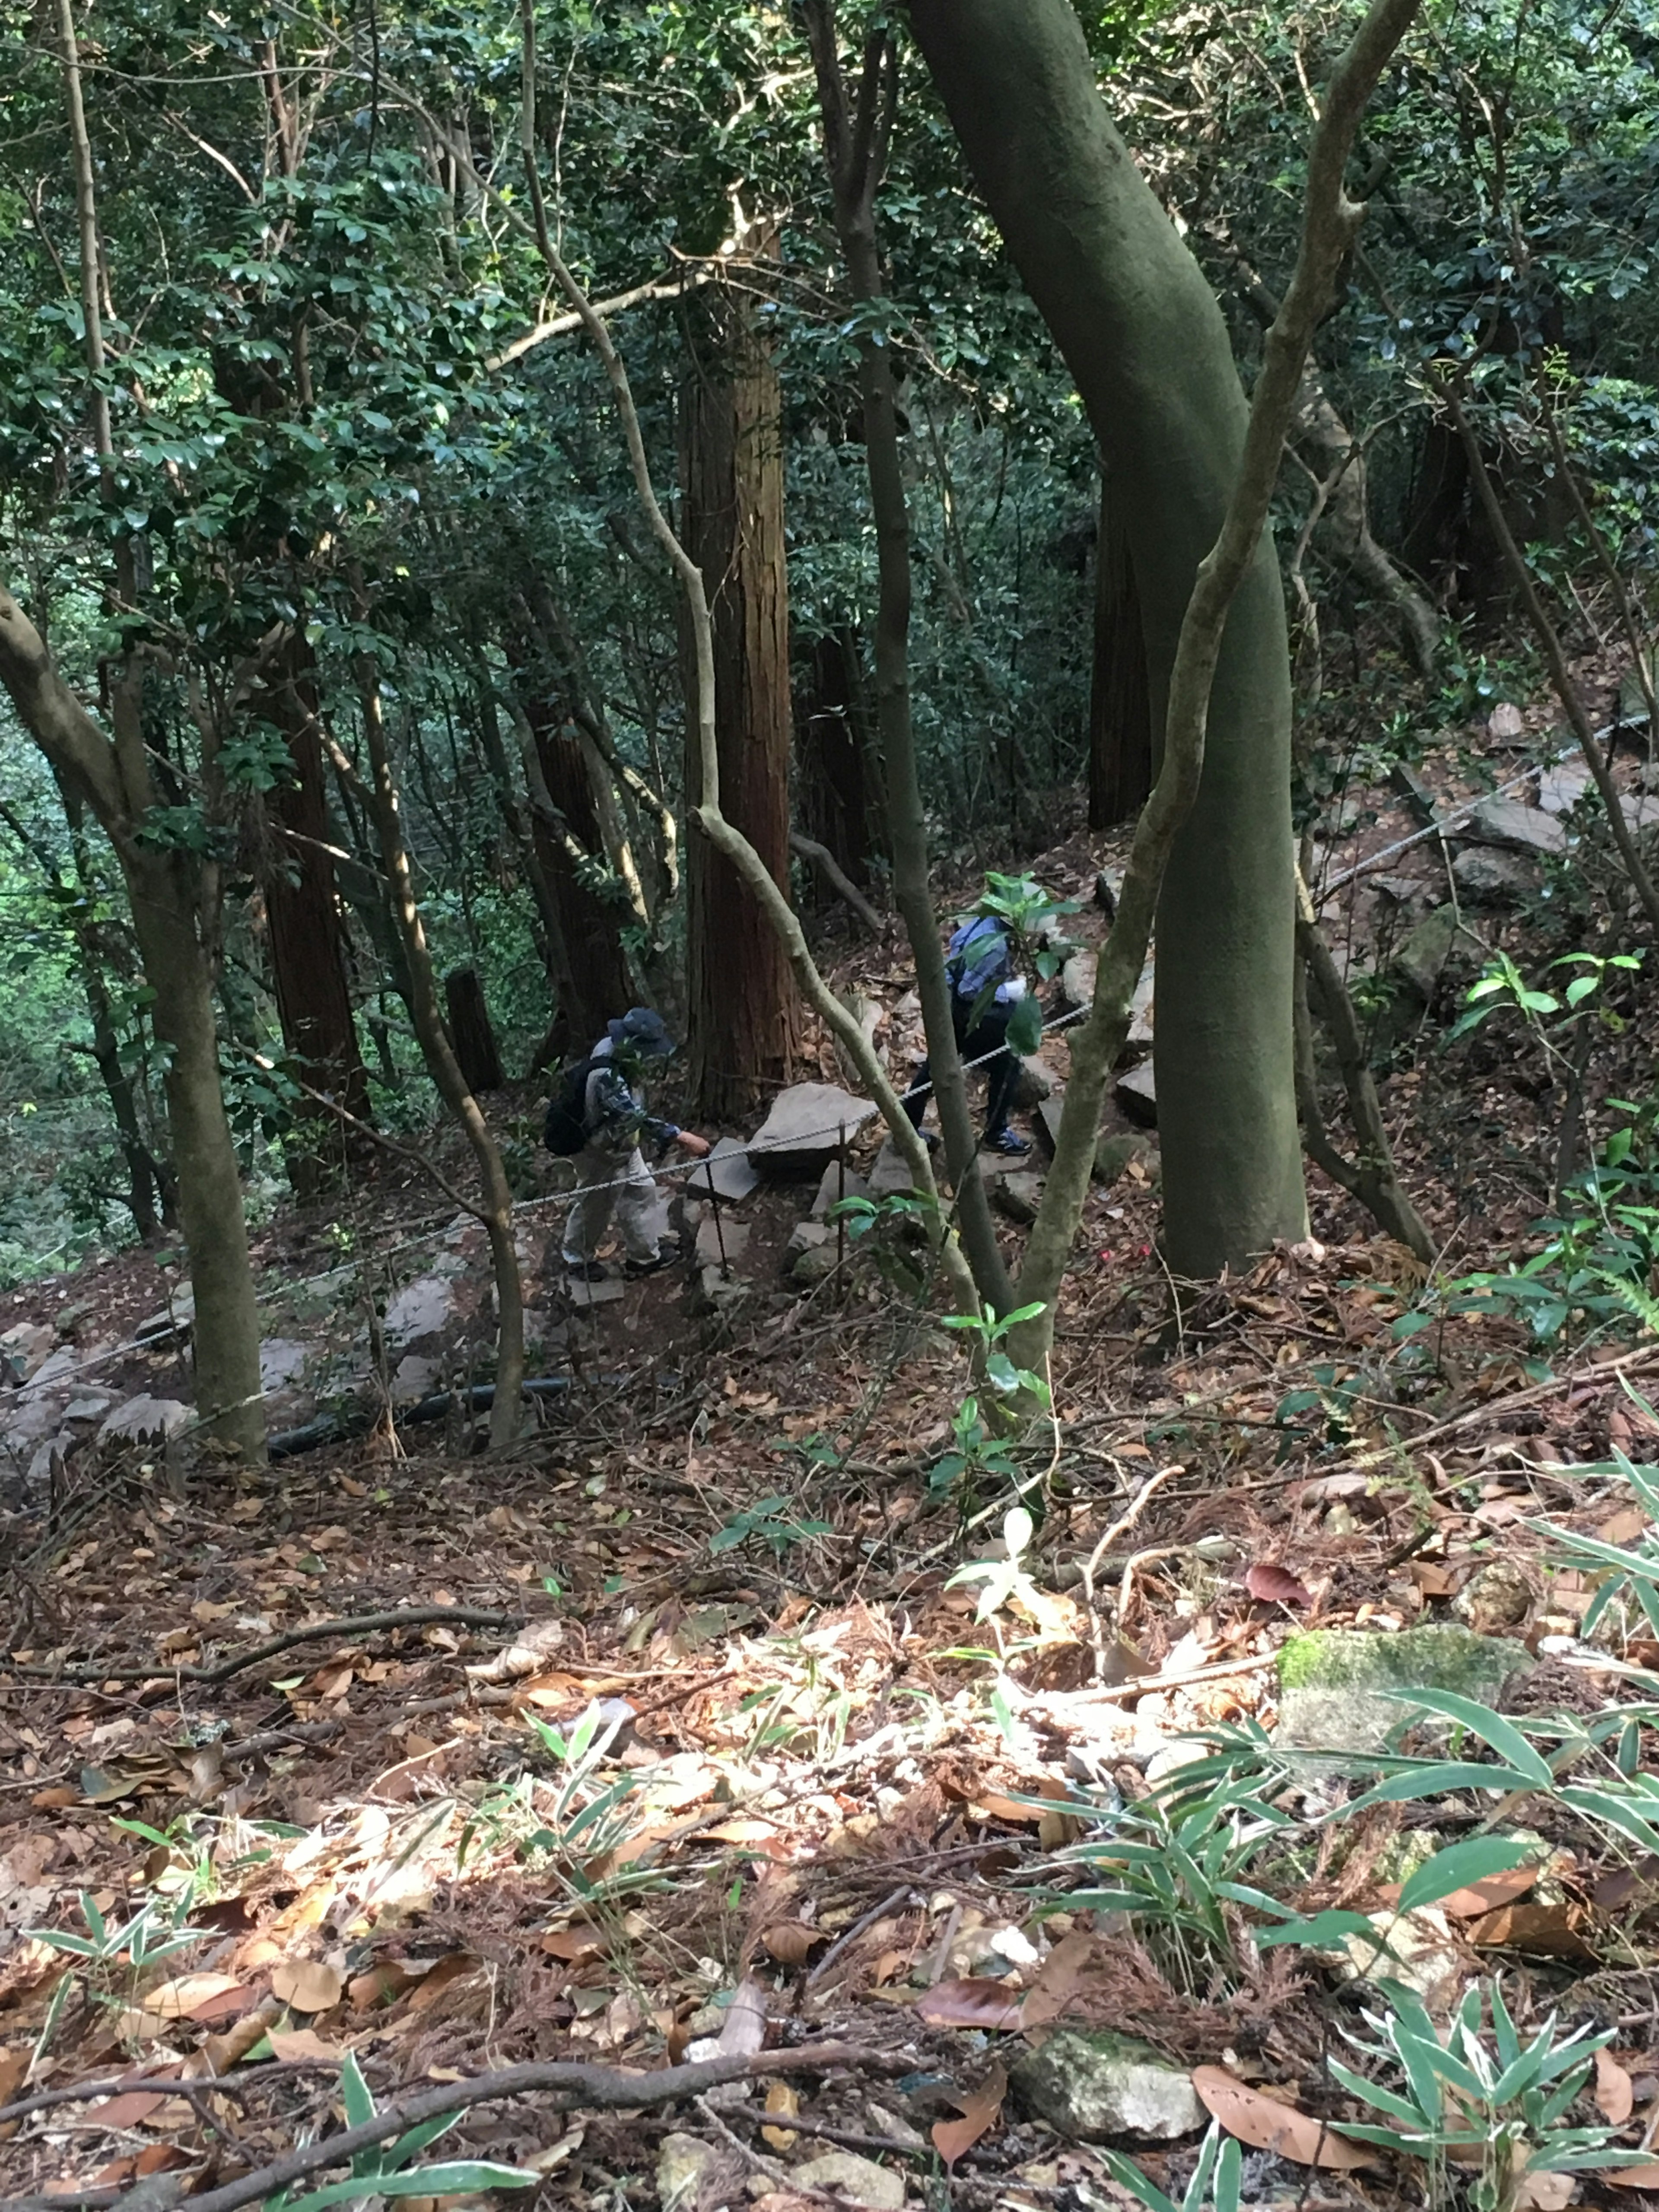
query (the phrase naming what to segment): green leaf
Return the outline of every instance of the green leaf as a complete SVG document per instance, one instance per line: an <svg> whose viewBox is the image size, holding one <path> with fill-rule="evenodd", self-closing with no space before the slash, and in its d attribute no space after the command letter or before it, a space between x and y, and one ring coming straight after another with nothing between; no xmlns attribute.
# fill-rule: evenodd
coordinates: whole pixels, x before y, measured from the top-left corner
<svg viewBox="0 0 1659 2212"><path fill-rule="evenodd" d="M1388 1690L1382 1693L1397 1702L1427 1709L1462 1724L1536 1786L1549 1788L1555 1778L1547 1760L1510 1720L1473 1699L1449 1691L1423 1688Z"/></svg>
<svg viewBox="0 0 1659 2212"><path fill-rule="evenodd" d="M409 2173L389 2172L381 2168L362 2177L355 2176L327 2185L283 2206L283 2212L321 2212L321 2208L372 2194L384 2196L435 2196L469 2193L490 2188L515 2189L532 2186L542 2178L532 2172L486 2161L456 2161L416 2169Z"/></svg>
<svg viewBox="0 0 1659 2212"><path fill-rule="evenodd" d="M1035 1054L1041 1046L1042 1032L1041 1006L1035 997L1029 996L1019 1000L1013 1009L1007 1025L1006 1036L1009 1049L1021 1056Z"/></svg>
<svg viewBox="0 0 1659 2212"><path fill-rule="evenodd" d="M1474 1787L1500 1790L1534 1786L1530 1777L1511 1769L1469 1762L1448 1762L1404 1771L1377 1784L1349 1808L1351 1814L1373 1803L1408 1802Z"/></svg>
<svg viewBox="0 0 1659 2212"><path fill-rule="evenodd" d="M1498 1836L1476 1837L1439 1850L1409 1876L1401 1887L1398 1902L1398 1911L1403 1914L1437 1902L1462 1889L1525 1863L1532 1847Z"/></svg>

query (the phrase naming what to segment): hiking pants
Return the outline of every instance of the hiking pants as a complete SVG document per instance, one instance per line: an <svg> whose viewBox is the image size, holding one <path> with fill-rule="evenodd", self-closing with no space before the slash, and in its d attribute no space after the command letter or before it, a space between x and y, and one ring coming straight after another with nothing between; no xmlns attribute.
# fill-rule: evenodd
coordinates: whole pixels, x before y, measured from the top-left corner
<svg viewBox="0 0 1659 2212"><path fill-rule="evenodd" d="M628 1258L641 1263L659 1257L659 1239L652 1231L650 1218L656 1204L656 1185L637 1147L625 1152L591 1143L573 1158L579 1192L568 1217L563 1237L563 1257L569 1261L592 1261L614 1212Z"/></svg>
<svg viewBox="0 0 1659 2212"><path fill-rule="evenodd" d="M1013 1008L992 1003L972 1029L966 1027L972 1005L952 993L952 1020L959 1053L963 1060L980 1060L988 1084L984 1137L994 1138L1006 1127L1019 1080L1019 1061L1006 1048L1006 1035ZM906 1111L914 1126L921 1127L931 1091L918 1087L931 1084L930 1061L924 1058L912 1078L912 1090L920 1092L906 1100Z"/></svg>

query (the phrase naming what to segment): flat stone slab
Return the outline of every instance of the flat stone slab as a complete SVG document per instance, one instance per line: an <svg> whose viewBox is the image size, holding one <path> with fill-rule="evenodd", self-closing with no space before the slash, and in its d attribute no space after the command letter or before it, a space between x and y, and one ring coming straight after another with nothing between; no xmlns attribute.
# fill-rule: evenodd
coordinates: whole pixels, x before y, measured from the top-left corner
<svg viewBox="0 0 1659 2212"><path fill-rule="evenodd" d="M1158 1119L1154 1069L1152 1062L1147 1060L1118 1077L1114 1086L1114 1096L1125 1114L1139 1126L1149 1128L1156 1127Z"/></svg>
<svg viewBox="0 0 1659 2212"><path fill-rule="evenodd" d="M623 1280L612 1277L592 1283L572 1277L567 1280L567 1290L571 1305L580 1310L622 1301L625 1295L626 1285Z"/></svg>
<svg viewBox="0 0 1659 2212"><path fill-rule="evenodd" d="M18 1395L25 1402L33 1400L56 1389L61 1389L86 1362L86 1356L71 1346L65 1346L52 1353L40 1364Z"/></svg>
<svg viewBox="0 0 1659 2212"><path fill-rule="evenodd" d="M435 1391L438 1386L439 1369L436 1361L410 1353L400 1360L391 1376L390 1394L393 1407L402 1407L416 1403Z"/></svg>
<svg viewBox="0 0 1659 2212"><path fill-rule="evenodd" d="M1538 805L1544 812L1558 817L1571 812L1594 784L1590 771L1582 760L1566 760L1540 772Z"/></svg>
<svg viewBox="0 0 1659 2212"><path fill-rule="evenodd" d="M766 1171L781 1175L817 1173L878 1110L872 1101L860 1098L834 1085L805 1082L780 1093L759 1130L747 1144L750 1164Z"/></svg>
<svg viewBox="0 0 1659 2212"><path fill-rule="evenodd" d="M698 1224L695 1249L696 1261L699 1268L722 1265L722 1238L726 1261L733 1263L741 1257L750 1238L750 1224L723 1215L718 1224L712 1212Z"/></svg>
<svg viewBox="0 0 1659 2212"><path fill-rule="evenodd" d="M270 1393L297 1383L303 1374L309 1354L309 1346L296 1340L276 1338L264 1340L260 1348L260 1375L262 1392Z"/></svg>
<svg viewBox="0 0 1659 2212"><path fill-rule="evenodd" d="M1547 855L1565 854L1569 844L1568 834L1560 820L1541 809L1510 799L1490 799L1483 801L1467 823L1451 834L1467 840Z"/></svg>
<svg viewBox="0 0 1659 2212"><path fill-rule="evenodd" d="M191 1407L181 1401L141 1394L128 1400L106 1416L97 1432L100 1443L167 1440L192 1419Z"/></svg>
<svg viewBox="0 0 1659 2212"><path fill-rule="evenodd" d="M1175 2066L1151 2045L1109 2032L1061 2028L1038 2048L1024 2052L1012 2067L1009 2082L1021 2105L1069 2141L1114 2140L1123 2135L1167 2142L1201 2127L1205 2117L1186 2069Z"/></svg>
<svg viewBox="0 0 1659 2212"><path fill-rule="evenodd" d="M16 1384L25 1382L36 1372L52 1353L56 1340L54 1329L41 1324L20 1322L0 1335L0 1381Z"/></svg>
<svg viewBox="0 0 1659 2212"><path fill-rule="evenodd" d="M388 1346L398 1351L410 1350L441 1334L454 1317L455 1302L452 1279L434 1273L424 1276L408 1285L387 1307L383 1327Z"/></svg>
<svg viewBox="0 0 1659 2212"><path fill-rule="evenodd" d="M872 1167L866 1194L873 1199L910 1193L915 1188L911 1171L890 1134L884 1140Z"/></svg>
<svg viewBox="0 0 1659 2212"><path fill-rule="evenodd" d="M868 1196L870 1188L865 1177L842 1162L832 1159L825 1168L810 1211L810 1218L817 1222L827 1218L830 1208L844 1197L848 1199Z"/></svg>
<svg viewBox="0 0 1659 2212"><path fill-rule="evenodd" d="M116 1401L116 1393L100 1390L89 1390L72 1398L64 1409L62 1418L65 1425L76 1422L88 1423L101 1419Z"/></svg>
<svg viewBox="0 0 1659 2212"><path fill-rule="evenodd" d="M1659 828L1659 796L1650 793L1620 795L1620 809L1626 824L1633 834L1644 836L1650 836Z"/></svg>
<svg viewBox="0 0 1659 2212"><path fill-rule="evenodd" d="M1001 1176L992 1187L991 1198L993 1206L1006 1218L1024 1227L1036 1222L1045 1180L1042 1175L1033 1170L1018 1170Z"/></svg>
<svg viewBox="0 0 1659 2212"><path fill-rule="evenodd" d="M836 1231L826 1224L808 1219L798 1223L793 1230L786 1248L787 1255L793 1258L808 1250L823 1248L835 1238Z"/></svg>
<svg viewBox="0 0 1659 2212"><path fill-rule="evenodd" d="M1443 974L1455 966L1468 966L1486 957L1483 941L1461 925L1455 908L1449 903L1437 906L1419 922L1396 949L1390 965L1425 1005L1434 999Z"/></svg>
<svg viewBox="0 0 1659 2212"><path fill-rule="evenodd" d="M193 1291L189 1285L182 1285L171 1295L168 1306L138 1323L133 1333L136 1342L144 1342L187 1332L193 1325L195 1300Z"/></svg>
<svg viewBox="0 0 1659 2212"><path fill-rule="evenodd" d="M716 1140L706 1162L699 1163L684 1181L684 1190L692 1197L708 1198L711 1186L714 1194L731 1203L741 1203L758 1188L760 1180L749 1158L749 1148L738 1139L725 1136Z"/></svg>

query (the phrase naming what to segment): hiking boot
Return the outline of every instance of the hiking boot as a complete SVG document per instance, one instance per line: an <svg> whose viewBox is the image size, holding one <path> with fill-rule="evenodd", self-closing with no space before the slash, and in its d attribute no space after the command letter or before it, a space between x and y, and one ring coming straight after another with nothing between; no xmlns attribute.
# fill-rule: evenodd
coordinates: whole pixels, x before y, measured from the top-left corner
<svg viewBox="0 0 1659 2212"><path fill-rule="evenodd" d="M607 1279L607 1271L605 1266L598 1261L575 1258L564 1255L565 1273L572 1279L588 1283L600 1282Z"/></svg>
<svg viewBox="0 0 1659 2212"><path fill-rule="evenodd" d="M630 1258L625 1262L624 1273L629 1279L636 1280L653 1274L670 1266L676 1255L660 1251L653 1258L642 1261Z"/></svg>
<svg viewBox="0 0 1659 2212"><path fill-rule="evenodd" d="M983 1140L984 1149L1010 1157L1024 1157L1031 1151L1031 1140L1008 1127L995 1132L988 1132Z"/></svg>

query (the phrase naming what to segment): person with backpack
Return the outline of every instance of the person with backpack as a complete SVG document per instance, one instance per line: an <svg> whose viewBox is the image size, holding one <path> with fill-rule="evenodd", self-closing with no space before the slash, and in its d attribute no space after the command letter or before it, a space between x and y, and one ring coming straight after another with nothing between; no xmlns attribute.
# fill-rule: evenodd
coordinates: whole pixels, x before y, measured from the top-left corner
<svg viewBox="0 0 1659 2212"><path fill-rule="evenodd" d="M651 1274L669 1263L652 1225L657 1186L641 1152L643 1142L652 1145L659 1161L672 1146L697 1158L710 1151L705 1138L647 1113L643 1086L648 1070L671 1057L674 1044L659 1014L637 1006L607 1024L607 1033L568 1074L550 1104L543 1138L550 1152L573 1160L578 1190L565 1224L562 1255L568 1274L585 1282L605 1280L606 1270L595 1255L614 1212L625 1249L624 1273L632 1279Z"/></svg>
<svg viewBox="0 0 1659 2212"><path fill-rule="evenodd" d="M953 933L947 946L946 972L951 992L952 1027L963 1060L981 1062L988 1079L987 1114L981 1144L985 1149L1006 1156L1021 1158L1030 1152L1030 1141L1008 1126L1020 1075L1019 1061L1007 1046L1007 1030L1015 1008L1026 994L1026 982L1016 971L1012 936L1006 923L995 914L981 913L969 916ZM903 1103L911 1122L920 1132L931 1090L930 1062L925 1058L917 1067Z"/></svg>

